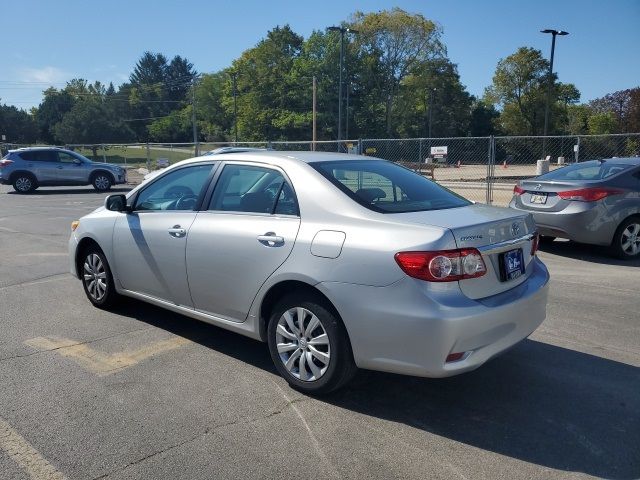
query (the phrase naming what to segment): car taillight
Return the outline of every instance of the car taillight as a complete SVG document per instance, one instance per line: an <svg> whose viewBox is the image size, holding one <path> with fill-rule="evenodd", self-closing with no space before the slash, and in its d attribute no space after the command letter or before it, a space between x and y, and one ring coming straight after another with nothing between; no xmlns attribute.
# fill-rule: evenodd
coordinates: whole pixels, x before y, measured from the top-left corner
<svg viewBox="0 0 640 480"><path fill-rule="evenodd" d="M539 236L538 232L535 232L532 240L531 247L531 256L535 255L539 247L540 236Z"/></svg>
<svg viewBox="0 0 640 480"><path fill-rule="evenodd" d="M611 195L623 193L623 191L617 189L598 187L590 187L592 188L587 188L558 192L557 195L564 200L573 200L590 202L599 200Z"/></svg>
<svg viewBox="0 0 640 480"><path fill-rule="evenodd" d="M474 248L452 250L400 252L395 255L395 260L403 271L411 277L432 282L447 282L479 277L486 273L486 267L479 251Z"/></svg>
<svg viewBox="0 0 640 480"><path fill-rule="evenodd" d="M518 195L518 196L523 194L526 192L523 188L516 184L514 187L513 192L514 195Z"/></svg>
<svg viewBox="0 0 640 480"><path fill-rule="evenodd" d="M0 169L8 166L15 162L11 161L13 160L3 159L5 160L0 160Z"/></svg>

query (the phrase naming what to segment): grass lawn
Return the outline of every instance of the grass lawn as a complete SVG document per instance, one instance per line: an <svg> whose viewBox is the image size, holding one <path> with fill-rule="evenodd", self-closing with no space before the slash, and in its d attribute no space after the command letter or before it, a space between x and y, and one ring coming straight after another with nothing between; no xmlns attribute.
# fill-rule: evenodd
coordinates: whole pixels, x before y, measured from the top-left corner
<svg viewBox="0 0 640 480"><path fill-rule="evenodd" d="M76 152L96 162L104 162L106 157L106 162L136 167L146 166L147 162L147 152L145 146L130 146L126 147L114 146L107 146L105 150L98 147L95 158L91 149L79 148L75 149ZM177 162L194 156L193 149L185 148L181 148L158 147L149 149L149 157L152 169L156 166L157 159L161 158L168 159L169 163L172 164Z"/></svg>

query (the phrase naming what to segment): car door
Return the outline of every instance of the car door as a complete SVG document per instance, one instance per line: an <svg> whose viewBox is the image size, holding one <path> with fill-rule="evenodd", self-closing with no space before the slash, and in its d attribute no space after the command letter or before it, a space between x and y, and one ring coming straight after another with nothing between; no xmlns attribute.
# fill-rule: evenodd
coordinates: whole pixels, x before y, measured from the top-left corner
<svg viewBox="0 0 640 480"><path fill-rule="evenodd" d="M74 156L66 152L57 152L58 158L58 163L57 170L58 180L60 184L68 184L72 185L85 184L87 183L87 169L84 163Z"/></svg>
<svg viewBox="0 0 640 480"><path fill-rule="evenodd" d="M36 176L37 182L44 185L49 184L55 184L58 176L58 159L56 150L37 149L20 153L20 157L27 162L27 167Z"/></svg>
<svg viewBox="0 0 640 480"><path fill-rule="evenodd" d="M245 320L253 300L260 287L275 270L284 262L291 252L298 232L300 221L296 199L290 183L282 171L275 168L257 165L226 163L221 171L207 207L199 212L190 230L187 245L186 259L190 291L196 310L234 321L241 322Z"/></svg>
<svg viewBox="0 0 640 480"><path fill-rule="evenodd" d="M189 230L196 216L196 212L210 181L215 162L203 164L188 165L161 175L140 191L133 201L132 212L123 214L116 219L113 236L114 254L117 279L125 289L167 301L177 305L192 307L187 280L185 261L185 248L189 235Z"/></svg>

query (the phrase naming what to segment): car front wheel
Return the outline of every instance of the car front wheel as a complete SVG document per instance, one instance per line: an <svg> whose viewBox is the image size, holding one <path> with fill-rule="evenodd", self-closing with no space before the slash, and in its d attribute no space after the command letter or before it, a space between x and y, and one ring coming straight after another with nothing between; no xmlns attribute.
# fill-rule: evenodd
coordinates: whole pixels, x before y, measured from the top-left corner
<svg viewBox="0 0 640 480"><path fill-rule="evenodd" d="M110 189L112 185L112 181L108 174L99 173L94 176L92 180L92 184L95 190L100 191L106 191Z"/></svg>
<svg viewBox="0 0 640 480"><path fill-rule="evenodd" d="M612 253L619 258L627 260L635 259L640 257L640 217L632 217L623 222L618 228L614 236L612 244Z"/></svg>
<svg viewBox="0 0 640 480"><path fill-rule="evenodd" d="M91 247L84 252L81 267L80 273L85 293L93 305L99 308L107 308L113 305L119 296L115 290L114 283L110 268L103 252L98 247Z"/></svg>
<svg viewBox="0 0 640 480"><path fill-rule="evenodd" d="M356 370L347 334L342 322L325 302L311 295L292 295L285 298L273 309L268 328L268 343L272 359L279 373L294 388L309 394L325 394L340 388L352 378Z"/></svg>

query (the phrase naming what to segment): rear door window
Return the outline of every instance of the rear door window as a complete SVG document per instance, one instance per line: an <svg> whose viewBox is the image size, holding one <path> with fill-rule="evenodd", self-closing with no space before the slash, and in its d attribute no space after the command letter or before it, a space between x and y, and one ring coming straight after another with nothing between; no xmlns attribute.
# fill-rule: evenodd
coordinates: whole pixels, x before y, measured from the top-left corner
<svg viewBox="0 0 640 480"><path fill-rule="evenodd" d="M343 161L315 162L310 165L356 202L374 211L382 213L399 213L454 208L470 205L469 201L412 171L387 161L381 160L347 160Z"/></svg>
<svg viewBox="0 0 640 480"><path fill-rule="evenodd" d="M280 171L270 168L256 166L228 164L224 168L216 184L208 210L269 214L290 215L298 215L297 203L292 189Z"/></svg>
<svg viewBox="0 0 640 480"><path fill-rule="evenodd" d="M58 162L57 152L49 150L32 150L34 151L21 152L19 155L23 160L33 162Z"/></svg>

